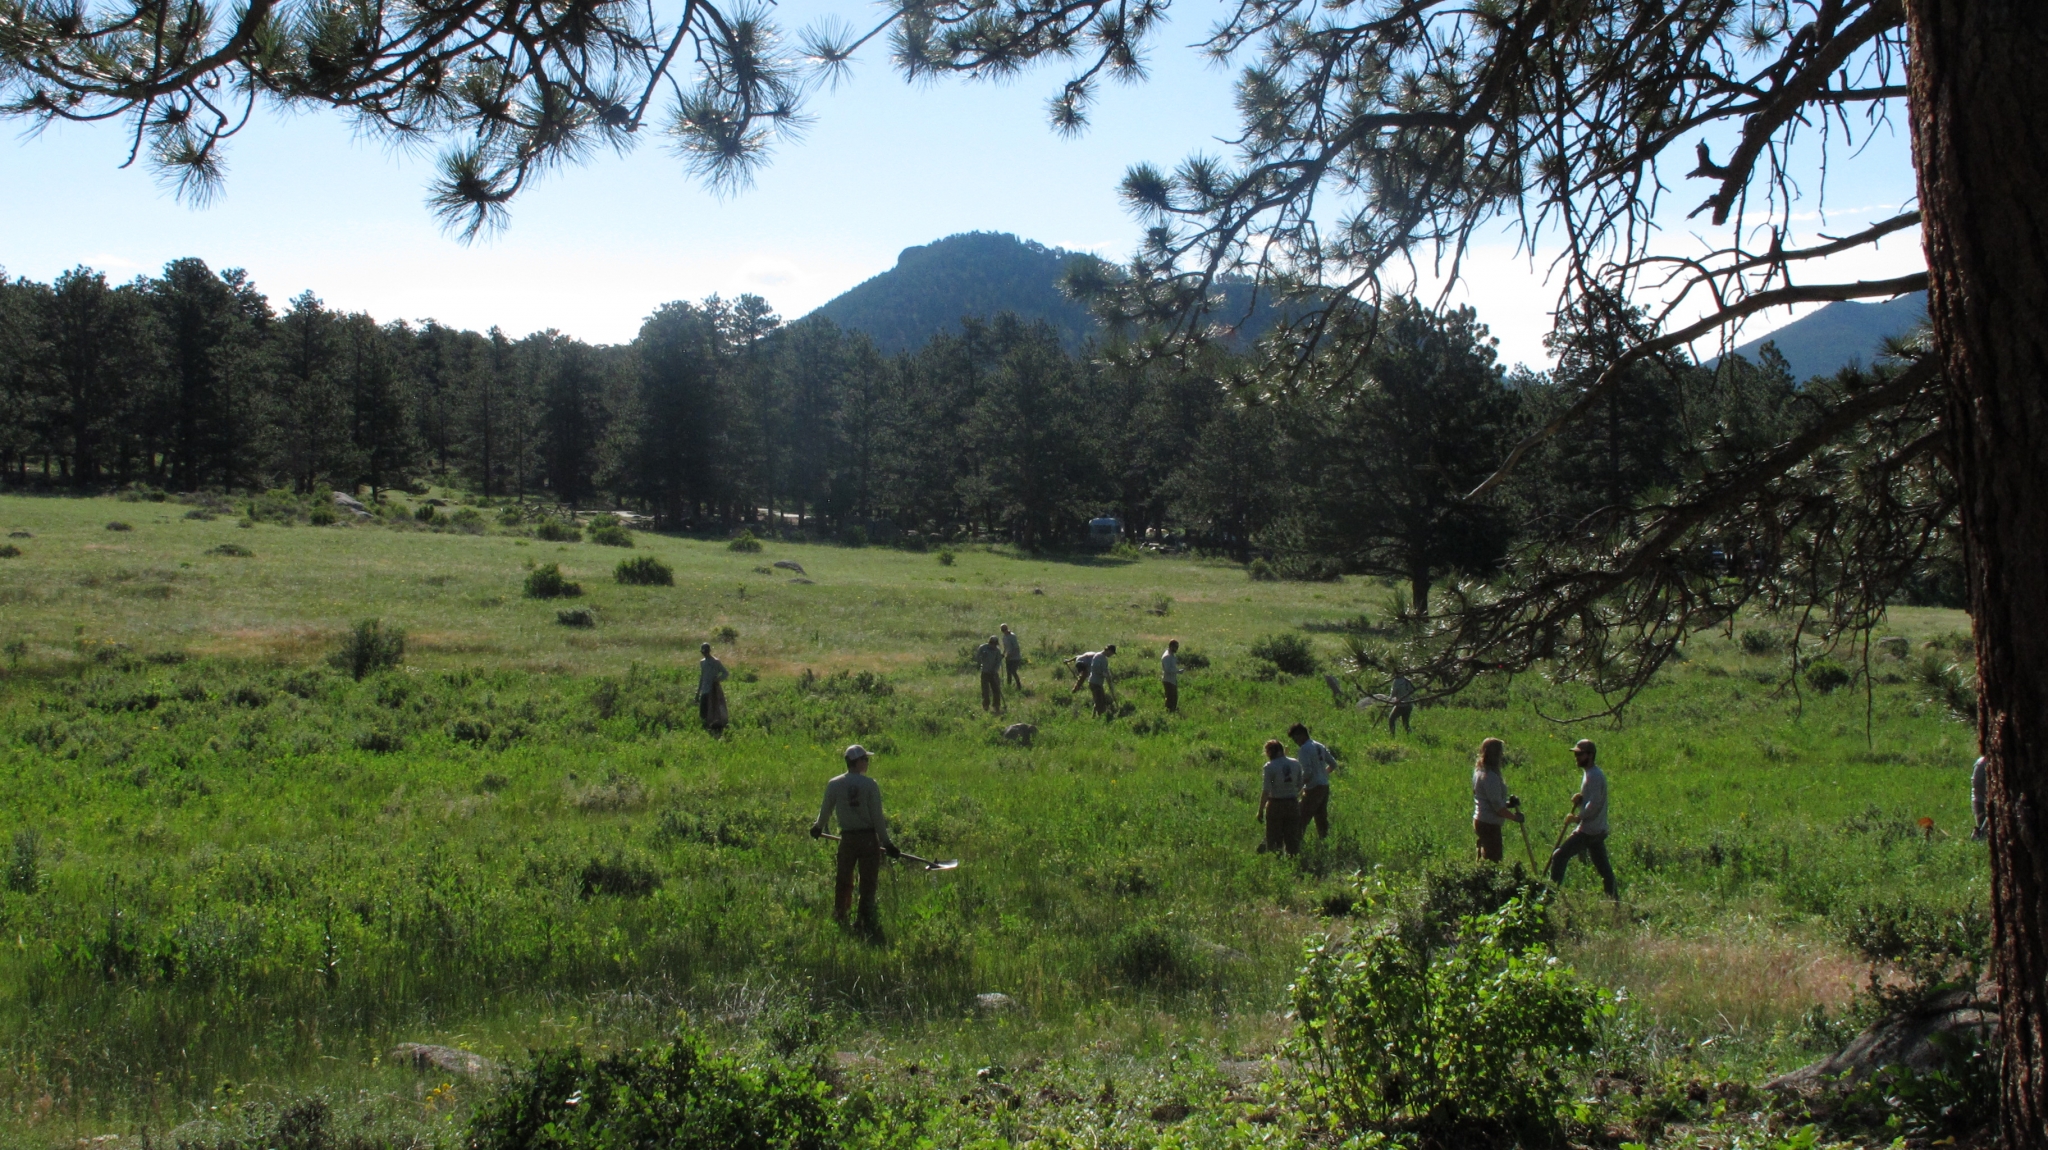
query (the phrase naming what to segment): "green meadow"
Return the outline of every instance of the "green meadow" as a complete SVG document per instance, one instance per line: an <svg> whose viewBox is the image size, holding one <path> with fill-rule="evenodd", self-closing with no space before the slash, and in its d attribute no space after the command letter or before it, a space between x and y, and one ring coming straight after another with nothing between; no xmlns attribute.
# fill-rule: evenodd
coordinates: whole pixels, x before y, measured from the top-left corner
<svg viewBox="0 0 2048 1150"><path fill-rule="evenodd" d="M1307 939L1345 924L1362 876L1412 883L1468 865L1471 759L1482 737L1502 736L1540 860L1576 787L1570 743L1594 737L1611 782L1619 907L1579 861L1559 902L1560 954L1592 981L1624 992L1628 1050L1655 1072L1746 1080L1803 1063L1840 1040L1870 971L1848 941L1857 923L1890 907L1953 914L1984 904L1986 859L1967 834L1972 733L1915 673L1922 659L1959 659L1960 612L1898 610L1858 681L1827 694L1788 680L1780 621L1697 639L1618 722L1555 723L1593 701L1534 676L1483 682L1389 734L1383 709L1337 704L1319 675L1285 675L1250 653L1262 637L1300 633L1335 671L1345 628L1385 625L1391 591L1377 582L1258 583L1224 560L1157 556L1047 560L974 545L939 553L770 541L755 555L712 541L634 533L632 548L542 541L515 527L429 531L410 519L312 526L275 507L0 496L0 650L0 862L0 1122L10 1145L173 1132L314 1093L412 1141L454 1141L482 1083L393 1063L398 1042L444 1043L515 1065L533 1048L649 1043L686 1024L726 1046L803 1058L926 1107L929 1144L1002 1146L1060 1129L1077 1144L1231 1144L1313 1137L1285 1121L1250 1121L1255 1083L1286 1072L1287 992ZM805 833L844 744L867 744L903 847L963 862L942 875L894 866L883 875L881 941L841 934L829 921L831 854ZM1331 834L1294 859L1255 853L1260 744L1299 719L1338 752ZM968 651L1006 621L1024 638L1027 688L1000 721L981 713ZM355 679L327 663L352 624L372 617L408 635L403 665ZM1120 647L1117 716L1094 718L1057 661L1111 641ZM729 666L733 728L715 740L695 720L696 644L708 639ZM1162 712L1155 657L1173 637L1208 664L1184 674L1180 715ZM528 570L552 562L583 588L574 601L523 598ZM621 586L613 566L646 555L673 568L674 586ZM998 1066L1026 1100L1008 1108L970 1101ZM1194 1106L1189 1122L1163 1131L1147 1109L1170 1095ZM1001 736L1011 721L1037 725L1029 746Z"/></svg>

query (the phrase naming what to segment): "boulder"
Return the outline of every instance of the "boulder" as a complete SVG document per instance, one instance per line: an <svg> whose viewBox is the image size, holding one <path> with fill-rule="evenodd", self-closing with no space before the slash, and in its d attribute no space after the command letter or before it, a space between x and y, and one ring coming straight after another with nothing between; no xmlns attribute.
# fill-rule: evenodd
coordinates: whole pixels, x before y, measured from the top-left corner
<svg viewBox="0 0 2048 1150"><path fill-rule="evenodd" d="M792 571L799 575L808 574L799 563L788 560L778 560L771 565L776 568Z"/></svg>
<svg viewBox="0 0 2048 1150"><path fill-rule="evenodd" d="M361 518L373 518L372 514L365 505L352 495L336 490L333 494L333 501L337 506L346 510Z"/></svg>
<svg viewBox="0 0 2048 1150"><path fill-rule="evenodd" d="M1012 1008L1015 1004L1014 1000L1006 994L999 992L988 992L975 995L975 1009L985 1013L994 1013Z"/></svg>
<svg viewBox="0 0 2048 1150"><path fill-rule="evenodd" d="M1765 1082L1765 1088L1805 1093L1837 1083L1857 1083L1884 1067L1897 1066L1916 1072L1930 1072L1944 1067L1956 1042L1972 1040L1995 1045L1999 1018L1995 986L1987 981L1973 989L1960 989L1933 998L1918 1009L1879 1020L1835 1054Z"/></svg>
<svg viewBox="0 0 2048 1150"><path fill-rule="evenodd" d="M1037 727L1033 724L1026 722L1019 722L1006 727L1002 733L1004 738L1024 746L1030 746L1037 732Z"/></svg>
<svg viewBox="0 0 2048 1150"><path fill-rule="evenodd" d="M444 1046L413 1043L403 1043L394 1048L389 1055L391 1061L411 1064L417 1071L437 1070L469 1076L487 1076L495 1074L499 1069L497 1064L472 1052Z"/></svg>

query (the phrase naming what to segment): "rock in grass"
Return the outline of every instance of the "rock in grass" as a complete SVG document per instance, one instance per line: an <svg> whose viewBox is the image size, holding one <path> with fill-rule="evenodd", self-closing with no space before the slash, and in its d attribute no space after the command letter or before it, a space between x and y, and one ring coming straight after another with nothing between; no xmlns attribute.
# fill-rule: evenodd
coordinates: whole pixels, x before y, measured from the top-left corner
<svg viewBox="0 0 2048 1150"><path fill-rule="evenodd" d="M350 512L359 518L366 519L374 518L372 514L367 507L352 495L343 492L337 491L332 494L335 505Z"/></svg>
<svg viewBox="0 0 2048 1150"><path fill-rule="evenodd" d="M1016 1002L1009 995L999 992L988 992L976 995L975 1000L976 1009L985 1013L994 1013L1013 1008Z"/></svg>
<svg viewBox="0 0 2048 1150"><path fill-rule="evenodd" d="M803 575L807 574L804 568L796 562L788 560L778 560L771 565L776 568L792 571L799 575Z"/></svg>
<svg viewBox="0 0 2048 1150"><path fill-rule="evenodd" d="M1006 727L1003 732L1004 738L1024 746L1029 746L1037 733L1037 727L1033 724L1026 722L1019 722Z"/></svg>
<svg viewBox="0 0 2048 1150"><path fill-rule="evenodd" d="M1162 1123L1176 1123L1185 1119L1191 1112L1191 1106L1183 1099L1175 1098L1160 1103L1151 1109L1149 1115L1152 1121Z"/></svg>
<svg viewBox="0 0 2048 1150"><path fill-rule="evenodd" d="M444 1046L403 1042L392 1050L389 1057L392 1061L409 1064L415 1069L423 1072L436 1069L451 1073L473 1076L485 1076L495 1074L499 1068L497 1064L472 1052Z"/></svg>

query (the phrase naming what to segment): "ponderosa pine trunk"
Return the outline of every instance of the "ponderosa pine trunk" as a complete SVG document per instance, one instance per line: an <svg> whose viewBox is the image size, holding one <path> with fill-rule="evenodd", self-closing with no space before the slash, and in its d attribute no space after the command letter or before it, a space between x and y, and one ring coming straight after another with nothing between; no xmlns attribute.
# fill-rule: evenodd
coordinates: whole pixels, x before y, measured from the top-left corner
<svg viewBox="0 0 2048 1150"><path fill-rule="evenodd" d="M2000 1135L2005 1150L2048 1148L2048 65L2048 4L2040 0L1908 0L1911 116L1930 286L1929 313L1946 380L1952 464L1960 490L1979 678L1979 735L1989 766L1991 875L1994 971L2001 989L2003 1052Z"/></svg>

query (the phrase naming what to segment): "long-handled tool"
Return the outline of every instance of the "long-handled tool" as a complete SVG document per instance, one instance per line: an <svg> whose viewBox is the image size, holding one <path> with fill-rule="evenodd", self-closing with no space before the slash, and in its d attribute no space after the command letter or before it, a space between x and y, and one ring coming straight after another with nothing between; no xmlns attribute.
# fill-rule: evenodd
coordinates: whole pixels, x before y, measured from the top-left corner
<svg viewBox="0 0 2048 1150"><path fill-rule="evenodd" d="M944 871L958 868L961 863L957 859L938 861L927 859L905 852L898 851L898 857L903 858L922 865L926 871ZM820 836L825 839L836 841L840 841L840 836L827 833Z"/></svg>

